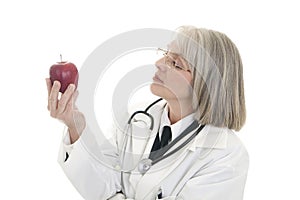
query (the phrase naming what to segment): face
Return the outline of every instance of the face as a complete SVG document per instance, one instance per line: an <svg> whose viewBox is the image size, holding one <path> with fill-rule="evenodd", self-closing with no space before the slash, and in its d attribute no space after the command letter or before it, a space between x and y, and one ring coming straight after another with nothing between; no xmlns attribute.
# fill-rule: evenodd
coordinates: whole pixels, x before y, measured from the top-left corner
<svg viewBox="0 0 300 200"><path fill-rule="evenodd" d="M182 57L175 53L173 53L171 44L169 47L171 49L167 52L165 52L164 56L155 63L157 70L153 78L153 82L151 85L151 91L153 94L163 98L168 101L169 100L173 100L192 99L192 76L191 71L188 64Z"/></svg>

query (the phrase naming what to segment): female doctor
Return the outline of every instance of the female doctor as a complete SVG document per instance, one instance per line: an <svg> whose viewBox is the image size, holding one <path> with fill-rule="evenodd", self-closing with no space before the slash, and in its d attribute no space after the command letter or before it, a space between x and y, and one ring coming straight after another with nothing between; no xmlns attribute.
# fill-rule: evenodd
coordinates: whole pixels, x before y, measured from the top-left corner
<svg viewBox="0 0 300 200"><path fill-rule="evenodd" d="M238 50L231 40L224 34L216 31L188 26L183 26L178 29L176 38L168 44L168 50L159 49L164 54L155 64L157 69L151 85L151 92L161 98L142 111L134 114L128 121L127 130L129 134L117 129L113 134L115 148L108 149L103 146L99 146L100 152L109 165L100 162L92 156L85 146L82 138L88 131L84 116L74 105L77 94L74 85L70 85L64 94L59 98L60 83L56 80L52 86L50 80L46 79L48 90L48 108L51 116L64 122L67 128L63 139L59 157L59 162L67 176L83 197L88 200L111 199L122 199L151 200L155 199L214 200L242 200L248 169L248 153L234 131L239 131L245 122L246 115L244 95L243 70L241 59ZM151 122L151 133L134 118L142 114L150 116ZM148 134L148 139L143 140L133 135Z"/></svg>

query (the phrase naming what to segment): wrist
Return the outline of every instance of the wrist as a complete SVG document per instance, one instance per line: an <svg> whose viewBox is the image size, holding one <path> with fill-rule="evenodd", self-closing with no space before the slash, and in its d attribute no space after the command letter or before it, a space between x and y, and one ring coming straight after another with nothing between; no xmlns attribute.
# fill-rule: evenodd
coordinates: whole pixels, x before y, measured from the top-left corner
<svg viewBox="0 0 300 200"><path fill-rule="evenodd" d="M69 135L70 139L70 143L72 144L78 140L79 138L80 137L78 132L76 128L75 129L73 128L68 128Z"/></svg>

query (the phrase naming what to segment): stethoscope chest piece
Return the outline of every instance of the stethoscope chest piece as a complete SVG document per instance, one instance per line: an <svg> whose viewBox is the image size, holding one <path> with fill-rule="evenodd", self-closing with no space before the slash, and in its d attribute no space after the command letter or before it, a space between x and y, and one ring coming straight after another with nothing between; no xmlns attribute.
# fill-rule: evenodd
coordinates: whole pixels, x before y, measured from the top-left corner
<svg viewBox="0 0 300 200"><path fill-rule="evenodd" d="M144 174L151 168L152 164L152 160L148 158L145 158L141 160L138 165L138 171L142 174Z"/></svg>

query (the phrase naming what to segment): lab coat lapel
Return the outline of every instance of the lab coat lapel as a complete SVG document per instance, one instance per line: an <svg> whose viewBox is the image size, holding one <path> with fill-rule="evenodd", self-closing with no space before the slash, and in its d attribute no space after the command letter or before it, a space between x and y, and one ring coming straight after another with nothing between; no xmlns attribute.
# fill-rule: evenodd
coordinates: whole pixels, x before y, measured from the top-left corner
<svg viewBox="0 0 300 200"><path fill-rule="evenodd" d="M183 162L184 159L189 151L187 148L183 148L178 151L172 155L159 162L151 167L149 171L145 174L141 178L137 185L135 199L151 200L156 198L158 193L160 189L161 182L173 171L177 168L179 164Z"/></svg>
<svg viewBox="0 0 300 200"><path fill-rule="evenodd" d="M148 172L141 177L136 186L136 192L135 199L151 200L156 199L157 195L158 194L163 181L186 159L190 152L196 151L195 147L202 147L208 150L201 153L203 158L207 155L207 151L210 152L212 148L226 148L226 133L219 128L215 128L208 125L201 134L196 136L195 140L189 144L184 148L182 148L176 152L172 155L162 160L156 164L152 166ZM185 136L186 138L182 139L182 142L179 142L178 147L187 137L188 138L197 130L194 130ZM175 146L169 150L171 151L177 147ZM152 141L151 145L153 143L153 139ZM211 133L208 135L207 133Z"/></svg>

